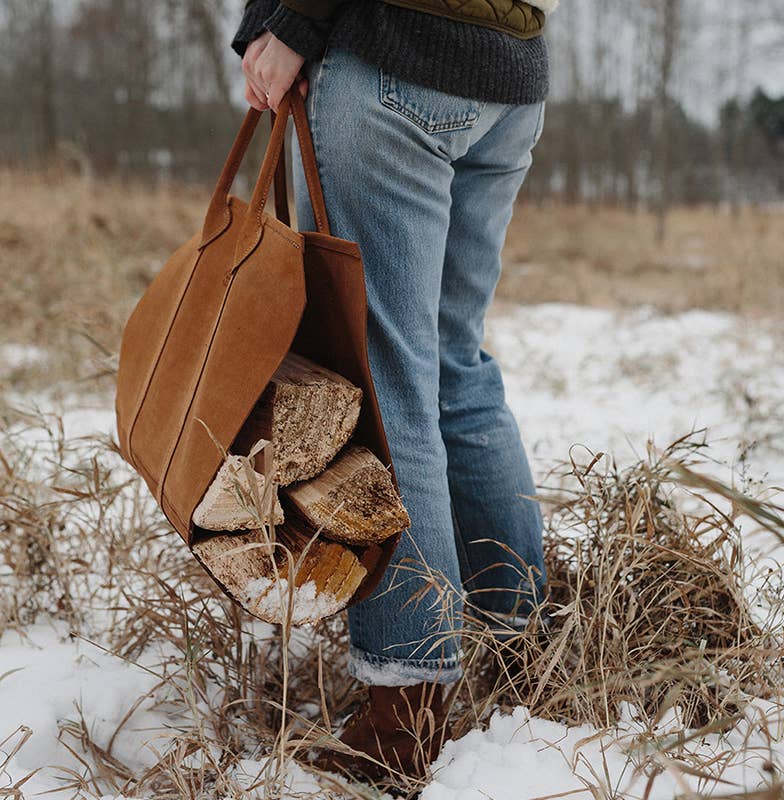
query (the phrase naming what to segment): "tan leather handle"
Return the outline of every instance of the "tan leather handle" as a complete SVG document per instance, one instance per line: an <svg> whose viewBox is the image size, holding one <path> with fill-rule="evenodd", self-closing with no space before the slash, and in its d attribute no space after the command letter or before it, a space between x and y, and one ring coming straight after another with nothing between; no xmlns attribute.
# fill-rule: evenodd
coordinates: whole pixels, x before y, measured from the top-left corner
<svg viewBox="0 0 784 800"><path fill-rule="evenodd" d="M303 166L316 225L319 232L329 235L330 229L312 138L303 99L297 88L293 87L289 93L291 97L291 106L298 138Z"/></svg>
<svg viewBox="0 0 784 800"><path fill-rule="evenodd" d="M317 166L316 158L303 98L296 87L292 87L283 98L277 115L273 115L275 123L265 159L274 159L275 167L273 171L277 182L284 191L280 193L285 199L285 142L284 138L286 122L290 110L294 119L295 129L298 137L303 166L310 199L318 232L330 233L325 203ZM260 173L257 189L263 186L264 192L256 198L254 193L254 199L264 207L269 191L269 181L262 182ZM279 117L283 117L279 140L275 135ZM253 199L249 211L254 209ZM273 137L276 143L273 148Z"/></svg>
<svg viewBox="0 0 784 800"><path fill-rule="evenodd" d="M288 116L292 111L300 147L305 175L317 228L320 232L329 234L329 224L312 141L303 99L294 86L284 97L279 107L279 113L273 116L274 123L265 156L248 210L238 246L242 250L261 230L262 215L273 178L276 184L276 211L279 219L289 225L288 202L285 184L285 129ZM262 114L251 107L246 115L215 188L205 221L202 240L203 247L225 230L231 219L228 203L229 192Z"/></svg>
<svg viewBox="0 0 784 800"><path fill-rule="evenodd" d="M287 226L291 226L290 212L288 200L287 171L285 152L284 148L283 156L279 161L275 174L274 183L274 190L276 217ZM273 127L275 121L276 115L271 111L271 116Z"/></svg>
<svg viewBox="0 0 784 800"><path fill-rule="evenodd" d="M237 173L257 127L261 114L257 109L250 108L247 113L231 149L215 188L205 220L201 247L205 246L224 230L230 222L230 214L228 206L228 196Z"/></svg>

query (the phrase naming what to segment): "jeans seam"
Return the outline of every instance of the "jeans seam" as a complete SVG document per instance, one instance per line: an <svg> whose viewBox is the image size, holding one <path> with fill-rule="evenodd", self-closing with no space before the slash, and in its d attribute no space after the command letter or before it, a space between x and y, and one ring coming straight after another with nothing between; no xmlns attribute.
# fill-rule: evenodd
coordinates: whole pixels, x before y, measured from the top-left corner
<svg viewBox="0 0 784 800"><path fill-rule="evenodd" d="M455 534L456 545L462 553L465 560L466 564L473 574L468 577L468 581L473 576L474 566L461 532L462 528L455 503L451 503L452 514L453 518L453 526ZM462 581L465 586L466 581L465 579Z"/></svg>
<svg viewBox="0 0 784 800"><path fill-rule="evenodd" d="M392 96L393 92L387 88L391 85L388 80L399 80L393 75L384 71L380 66L378 70L379 80L379 100L383 106L387 108L409 120L427 134L432 134L473 129L478 122L483 111L487 104L483 101L477 102L475 111L469 111L463 120L436 122L430 122L414 110L399 100L395 100Z"/></svg>

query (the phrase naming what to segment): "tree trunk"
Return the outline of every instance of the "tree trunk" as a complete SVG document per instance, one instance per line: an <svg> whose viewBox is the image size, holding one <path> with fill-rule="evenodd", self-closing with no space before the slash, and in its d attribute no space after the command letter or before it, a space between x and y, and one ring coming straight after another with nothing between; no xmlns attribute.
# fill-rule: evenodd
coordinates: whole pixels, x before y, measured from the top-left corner
<svg viewBox="0 0 784 800"><path fill-rule="evenodd" d="M656 241L661 244L666 236L666 223L671 201L671 179L672 100L670 91L680 26L681 8L681 0L656 0L656 5L660 10L660 58L654 124L655 133L654 164L654 171L657 176L656 196L654 206L656 217Z"/></svg>

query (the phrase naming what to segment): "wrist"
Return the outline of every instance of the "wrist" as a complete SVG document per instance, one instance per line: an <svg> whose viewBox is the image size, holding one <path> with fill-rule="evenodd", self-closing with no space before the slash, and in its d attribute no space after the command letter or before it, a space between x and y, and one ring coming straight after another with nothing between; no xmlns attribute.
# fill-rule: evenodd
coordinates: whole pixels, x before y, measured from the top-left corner
<svg viewBox="0 0 784 800"><path fill-rule="evenodd" d="M260 37L266 30L265 23L267 19L275 10L279 4L276 0L252 0L246 5L243 17L231 43L231 47L239 56L243 57L249 43Z"/></svg>
<svg viewBox="0 0 784 800"><path fill-rule="evenodd" d="M331 28L331 23L316 20L292 10L281 4L265 19L265 27L278 39L304 58L308 60L317 60L322 56L327 45Z"/></svg>

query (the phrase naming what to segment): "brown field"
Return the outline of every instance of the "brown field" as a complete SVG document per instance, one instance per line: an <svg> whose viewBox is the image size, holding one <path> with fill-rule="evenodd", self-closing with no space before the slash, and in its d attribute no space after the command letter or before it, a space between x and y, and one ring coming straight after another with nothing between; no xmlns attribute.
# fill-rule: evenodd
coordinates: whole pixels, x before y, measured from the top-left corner
<svg viewBox="0 0 784 800"><path fill-rule="evenodd" d="M0 341L42 346L57 354L56 362L3 376L13 387L33 388L65 378L79 381L110 374L123 323L137 298L173 249L198 229L208 198L208 189L165 184L155 187L112 180L87 180L63 173L32 174L19 171L0 171ZM747 315L777 316L784 305L784 213L747 209L737 216L706 209L673 211L668 240L662 247L654 243L654 221L650 215L617 210L537 206L521 203L509 231L504 272L498 291L499 301L531 303L557 301L614 307L649 304L671 313L691 308L722 309Z"/></svg>
<svg viewBox="0 0 784 800"><path fill-rule="evenodd" d="M738 215L708 208L676 209L669 216L667 241L658 246L655 240L655 220L652 214L608 208L566 207L539 207L521 204L509 231L505 256L505 271L499 287L499 298L526 303L563 301L595 306L624 307L647 304L671 314L693 308L724 310L750 316L778 316L784 307L784 210L743 209Z"/></svg>

